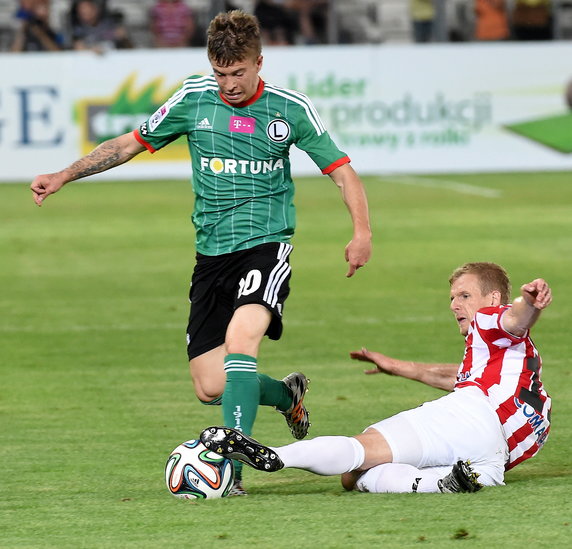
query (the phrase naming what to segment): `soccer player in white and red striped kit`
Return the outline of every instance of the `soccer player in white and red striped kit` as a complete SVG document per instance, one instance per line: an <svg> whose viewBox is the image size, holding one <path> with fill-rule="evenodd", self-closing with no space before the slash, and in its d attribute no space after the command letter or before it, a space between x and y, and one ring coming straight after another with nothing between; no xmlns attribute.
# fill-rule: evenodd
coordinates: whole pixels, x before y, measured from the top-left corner
<svg viewBox="0 0 572 549"><path fill-rule="evenodd" d="M510 281L504 269L495 263L478 262L465 264L455 270L449 279L451 308L465 341L465 352L461 364L443 364L403 361L364 349L350 353L351 358L376 364L366 374L381 372L420 381L430 386L450 391L447 395L378 422L355 437L325 436L280 447L267 447L230 429L213 427L204 431L200 437L208 447L261 470L274 471L284 467L305 469L321 475L342 474L343 488L369 492L474 492L485 486L503 485L505 471L534 456L545 443L550 429L551 400L540 381L542 361L529 333L540 314L552 301L551 289L540 277L520 287L520 296L510 304Z"/></svg>

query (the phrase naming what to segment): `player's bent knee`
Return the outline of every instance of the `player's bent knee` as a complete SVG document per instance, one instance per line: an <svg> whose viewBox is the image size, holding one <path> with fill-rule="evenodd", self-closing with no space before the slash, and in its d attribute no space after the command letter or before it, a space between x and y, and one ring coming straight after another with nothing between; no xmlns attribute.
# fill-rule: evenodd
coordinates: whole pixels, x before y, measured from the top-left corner
<svg viewBox="0 0 572 549"><path fill-rule="evenodd" d="M249 356L255 356L258 354L259 342L254 340L252 341L231 342L227 341L226 343L227 353L230 354L239 354Z"/></svg>
<svg viewBox="0 0 572 549"><path fill-rule="evenodd" d="M202 388L199 387L195 387L195 395L200 402L204 404L209 404L214 405L218 404L217 400L222 400L222 391L218 392L212 391L206 391Z"/></svg>
<svg viewBox="0 0 572 549"><path fill-rule="evenodd" d="M223 365L224 350L222 347L214 352L207 353L190 361L190 372L196 397L202 402L209 402L213 401L221 396L225 388L226 376L224 372Z"/></svg>
<svg viewBox="0 0 572 549"><path fill-rule="evenodd" d="M195 395L200 402L207 404L212 402L214 405L218 403L214 402L218 399L222 399L222 394L224 390L224 382L220 385L216 383L201 383L194 379L194 389Z"/></svg>
<svg viewBox="0 0 572 549"><path fill-rule="evenodd" d="M204 405L211 406L223 405L222 404L222 395L221 395L208 400L205 400L199 397L197 397L200 403Z"/></svg>

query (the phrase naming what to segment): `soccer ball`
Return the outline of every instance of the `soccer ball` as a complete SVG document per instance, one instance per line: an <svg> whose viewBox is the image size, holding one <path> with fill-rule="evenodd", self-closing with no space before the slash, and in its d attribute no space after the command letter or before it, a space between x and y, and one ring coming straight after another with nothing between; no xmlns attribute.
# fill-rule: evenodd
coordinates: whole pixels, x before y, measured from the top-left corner
<svg viewBox="0 0 572 549"><path fill-rule="evenodd" d="M166 485L171 493L176 497L184 499L205 499L219 498L227 496L232 486L234 478L234 466L232 461L209 450L198 440L189 440L176 447L170 455L166 463L165 474Z"/></svg>

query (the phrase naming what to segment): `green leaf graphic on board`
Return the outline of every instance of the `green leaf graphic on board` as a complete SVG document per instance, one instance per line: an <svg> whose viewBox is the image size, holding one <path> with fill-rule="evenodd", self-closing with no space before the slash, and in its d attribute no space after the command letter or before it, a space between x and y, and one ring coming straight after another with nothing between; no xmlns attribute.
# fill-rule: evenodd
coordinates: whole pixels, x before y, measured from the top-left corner
<svg viewBox="0 0 572 549"><path fill-rule="evenodd" d="M566 154L572 154L572 113L567 113L510 125L506 125L505 128L515 133L532 140L559 152Z"/></svg>

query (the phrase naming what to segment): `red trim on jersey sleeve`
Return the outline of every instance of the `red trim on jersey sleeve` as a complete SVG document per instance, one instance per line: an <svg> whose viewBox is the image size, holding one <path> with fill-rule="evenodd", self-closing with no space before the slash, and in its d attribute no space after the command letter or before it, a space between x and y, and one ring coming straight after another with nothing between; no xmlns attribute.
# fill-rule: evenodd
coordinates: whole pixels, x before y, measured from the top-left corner
<svg viewBox="0 0 572 549"><path fill-rule="evenodd" d="M505 306L503 310L500 311L498 318L498 326L501 331L508 336L511 341L518 343L522 341L528 337L530 332L528 329L524 335L519 337L514 335L510 333L504 329L501 323L501 319L504 314L512 307L510 306Z"/></svg>
<svg viewBox="0 0 572 549"><path fill-rule="evenodd" d="M501 319L504 314L513 306L511 305L503 305L497 306L487 307L480 309L476 312L486 315L491 316L497 313L497 329L501 331L503 335L504 335L514 343L518 343L522 341L528 337L530 331L528 331L522 336L516 336L506 331L503 327L501 323Z"/></svg>
<svg viewBox="0 0 572 549"><path fill-rule="evenodd" d="M143 139L139 132L139 129L135 129L134 131L133 129L133 134L137 141L142 145L151 153L157 152L156 151L156 149L155 149L148 143Z"/></svg>
<svg viewBox="0 0 572 549"><path fill-rule="evenodd" d="M351 161L349 157L348 156L344 156L333 163L329 165L329 166L322 170L322 174L327 175L342 165L349 163Z"/></svg>
<svg viewBox="0 0 572 549"><path fill-rule="evenodd" d="M241 103L237 104L233 104L227 101L221 93L219 88L218 94L221 100L226 104L232 107L242 108L250 105L257 101L263 93L265 85L263 80L259 78L259 81L257 89L253 96L247 100Z"/></svg>

